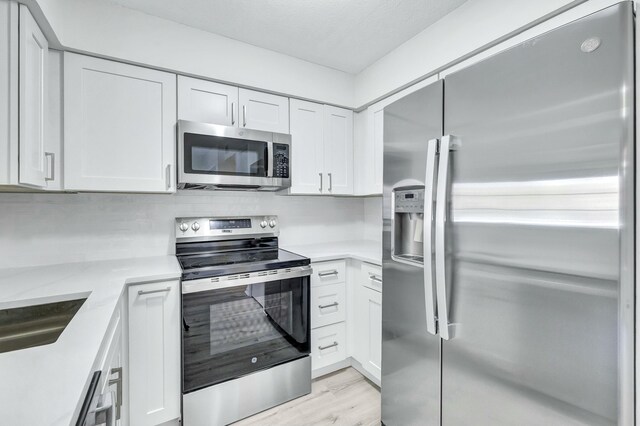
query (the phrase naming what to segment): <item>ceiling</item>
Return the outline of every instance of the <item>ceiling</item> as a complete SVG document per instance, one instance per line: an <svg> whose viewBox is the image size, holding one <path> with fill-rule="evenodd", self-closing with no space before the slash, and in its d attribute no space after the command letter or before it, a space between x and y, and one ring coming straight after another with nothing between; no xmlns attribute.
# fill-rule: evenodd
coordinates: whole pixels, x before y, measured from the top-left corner
<svg viewBox="0 0 640 426"><path fill-rule="evenodd" d="M209 0L110 0L120 5L240 41L350 73L357 73L450 12L468 0Z"/></svg>

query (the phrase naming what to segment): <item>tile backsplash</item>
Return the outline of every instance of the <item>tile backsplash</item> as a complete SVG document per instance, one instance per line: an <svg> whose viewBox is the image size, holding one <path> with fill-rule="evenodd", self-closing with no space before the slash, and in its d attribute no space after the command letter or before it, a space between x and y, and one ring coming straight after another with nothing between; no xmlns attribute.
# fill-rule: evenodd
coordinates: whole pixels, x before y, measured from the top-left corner
<svg viewBox="0 0 640 426"><path fill-rule="evenodd" d="M375 203L363 198L335 197L288 196L270 193L242 192L194 192L182 191L175 195L127 194L0 194L0 268L70 262L174 254L174 219L178 217L199 216L223 216L277 214L281 225L280 246L373 238L374 231L368 230L369 236L364 231L372 226L364 221L373 222L372 213L366 213L365 205L370 203L375 213Z"/></svg>

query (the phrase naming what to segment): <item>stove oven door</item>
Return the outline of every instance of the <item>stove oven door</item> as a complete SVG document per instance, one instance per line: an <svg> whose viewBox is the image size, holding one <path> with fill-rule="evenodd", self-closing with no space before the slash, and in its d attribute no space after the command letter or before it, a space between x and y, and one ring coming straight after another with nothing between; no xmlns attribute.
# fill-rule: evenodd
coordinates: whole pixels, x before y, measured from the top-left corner
<svg viewBox="0 0 640 426"><path fill-rule="evenodd" d="M306 356L310 353L310 333L309 312L310 276L281 279L276 274L265 276L261 282L242 284L257 280L240 277L236 281L221 280L220 288L212 288L210 283L207 290L194 291L198 287L187 281L183 282L182 308L183 312L183 394L191 392Z"/></svg>

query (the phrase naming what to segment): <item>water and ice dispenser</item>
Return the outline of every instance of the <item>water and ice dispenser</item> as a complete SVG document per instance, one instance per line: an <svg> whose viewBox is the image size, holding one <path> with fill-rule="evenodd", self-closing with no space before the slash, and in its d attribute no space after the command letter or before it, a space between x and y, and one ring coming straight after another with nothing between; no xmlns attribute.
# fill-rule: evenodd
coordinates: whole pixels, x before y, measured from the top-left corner
<svg viewBox="0 0 640 426"><path fill-rule="evenodd" d="M409 187L401 187L393 189L392 208L392 259L404 263L408 263L422 265L424 256L423 230L424 222L424 186L411 186Z"/></svg>

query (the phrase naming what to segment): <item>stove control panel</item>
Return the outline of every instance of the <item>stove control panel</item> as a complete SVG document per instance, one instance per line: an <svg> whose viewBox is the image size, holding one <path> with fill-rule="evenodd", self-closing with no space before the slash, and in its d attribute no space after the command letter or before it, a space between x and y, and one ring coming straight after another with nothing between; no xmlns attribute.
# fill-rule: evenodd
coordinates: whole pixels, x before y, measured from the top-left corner
<svg viewBox="0 0 640 426"><path fill-rule="evenodd" d="M209 240L232 239L236 237L256 235L257 236L279 236L279 224L277 216L271 215L267 216L218 217L176 218L175 224L176 236L176 240L196 238L199 240Z"/></svg>

